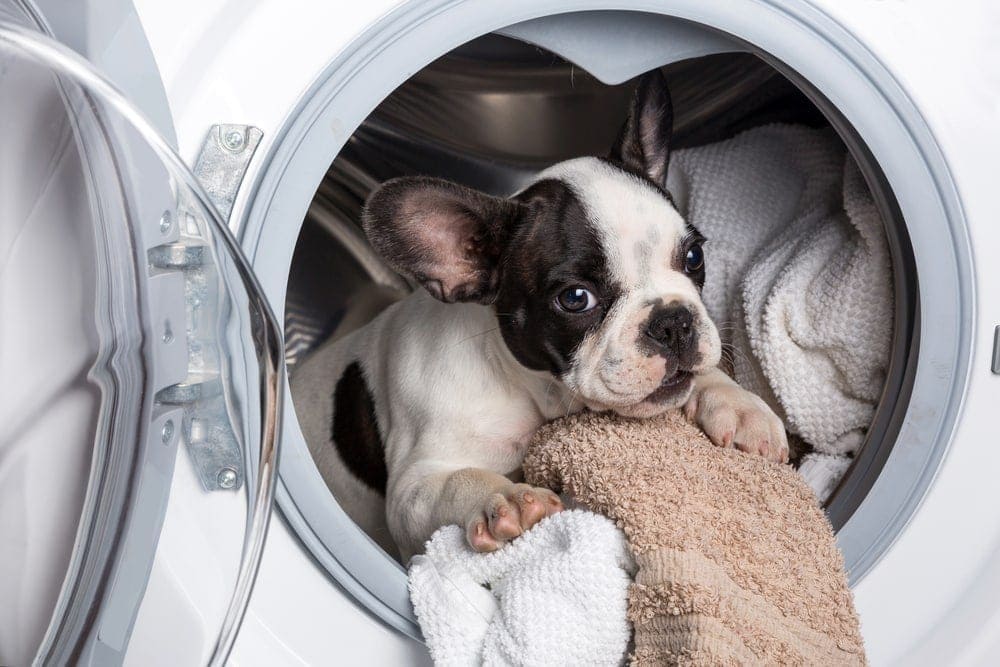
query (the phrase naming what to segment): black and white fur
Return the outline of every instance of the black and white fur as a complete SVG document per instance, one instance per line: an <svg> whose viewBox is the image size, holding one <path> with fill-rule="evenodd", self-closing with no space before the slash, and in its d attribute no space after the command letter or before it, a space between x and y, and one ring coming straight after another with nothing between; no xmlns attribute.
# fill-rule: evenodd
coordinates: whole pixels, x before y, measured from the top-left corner
<svg viewBox="0 0 1000 667"><path fill-rule="evenodd" d="M788 450L783 423L760 398L740 388L720 369L721 340L699 297L705 275L698 232L683 220L664 188L672 123L669 94L660 72L641 78L628 119L609 158L574 158L543 171L522 191L507 199L492 197L456 184L432 178L400 178L385 183L367 202L363 224L372 244L392 266L426 287L388 308L367 326L317 352L294 377L300 421L319 469L348 515L387 549L397 546L404 559L417 552L438 526L455 523L466 527L470 545L479 550L493 550L562 506L554 493L515 482L527 442L543 422L587 407L641 418L682 406L715 443L786 461Z"/></svg>

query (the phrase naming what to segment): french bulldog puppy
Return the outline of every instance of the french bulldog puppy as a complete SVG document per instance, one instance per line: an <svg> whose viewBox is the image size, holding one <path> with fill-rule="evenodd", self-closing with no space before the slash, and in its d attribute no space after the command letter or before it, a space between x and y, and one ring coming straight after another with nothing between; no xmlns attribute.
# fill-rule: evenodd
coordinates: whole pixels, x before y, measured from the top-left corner
<svg viewBox="0 0 1000 667"><path fill-rule="evenodd" d="M541 423L586 408L641 418L682 407L717 446L736 448L777 461L787 461L788 447L783 423L760 398L741 388L720 369L721 339L699 296L707 268L702 236L678 213L665 186L673 110L665 80L656 70L640 78L628 118L609 156L572 159L543 170L519 193L502 199L436 178L408 177L386 181L367 201L362 223L371 244L392 267L425 287L386 309L368 325L318 351L296 376L301 424L321 472L346 512L388 550L395 544L405 563L442 524L464 525L470 545L478 551L494 550L563 507L555 493L515 481L526 445Z"/></svg>

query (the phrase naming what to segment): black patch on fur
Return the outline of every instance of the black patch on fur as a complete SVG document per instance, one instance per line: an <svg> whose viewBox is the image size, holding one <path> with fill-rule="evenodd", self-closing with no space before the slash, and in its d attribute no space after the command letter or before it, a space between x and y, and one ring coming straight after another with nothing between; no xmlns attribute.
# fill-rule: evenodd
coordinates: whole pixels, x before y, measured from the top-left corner
<svg viewBox="0 0 1000 667"><path fill-rule="evenodd" d="M523 209L522 219L514 226L503 260L497 299L495 303L501 332L508 347L516 359L527 368L551 372L561 378L569 369L573 354L587 334L599 325L620 294L620 287L611 283L599 237L582 204L568 185L558 180L550 179L537 182L516 197ZM584 313L568 313L556 307L555 298L563 289L579 285L592 291L599 300L598 306Z"/></svg>
<svg viewBox="0 0 1000 667"><path fill-rule="evenodd" d="M333 398L334 410L332 433L334 445L348 469L361 481L384 496L386 491L387 473L383 445L376 419L374 402L359 364L355 362L347 367L336 386Z"/></svg>

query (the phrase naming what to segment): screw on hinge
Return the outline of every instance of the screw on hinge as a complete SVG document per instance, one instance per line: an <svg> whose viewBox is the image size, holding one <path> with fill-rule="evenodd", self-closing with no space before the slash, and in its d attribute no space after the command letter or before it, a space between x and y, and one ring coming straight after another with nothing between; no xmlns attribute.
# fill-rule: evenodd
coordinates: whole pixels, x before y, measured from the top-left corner
<svg viewBox="0 0 1000 667"><path fill-rule="evenodd" d="M164 444L169 444L172 438L174 431L174 424L173 420L169 419L164 423L161 432L161 439Z"/></svg>
<svg viewBox="0 0 1000 667"><path fill-rule="evenodd" d="M223 145L229 150L233 152L240 152L246 144L245 135L242 131L233 129L226 132L223 137Z"/></svg>
<svg viewBox="0 0 1000 667"><path fill-rule="evenodd" d="M227 467L222 469L218 474L218 483L221 489L231 489L236 485L237 479L237 474L235 470Z"/></svg>

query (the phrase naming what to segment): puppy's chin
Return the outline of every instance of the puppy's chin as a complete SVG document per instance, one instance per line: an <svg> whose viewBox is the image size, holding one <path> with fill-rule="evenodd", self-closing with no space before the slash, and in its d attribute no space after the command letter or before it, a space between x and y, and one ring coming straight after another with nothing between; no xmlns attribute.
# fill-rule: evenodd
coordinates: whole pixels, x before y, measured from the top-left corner
<svg viewBox="0 0 1000 667"><path fill-rule="evenodd" d="M693 376L689 373L682 373L681 377L669 378L657 389L639 403L633 405L614 408L615 412L627 417L638 418L648 418L682 406L686 403L691 394L693 387Z"/></svg>
<svg viewBox="0 0 1000 667"><path fill-rule="evenodd" d="M692 392L694 375L690 372L684 371L679 371L672 376L664 379L658 387L643 398L637 402L624 404L603 404L596 402L586 402L589 408L596 411L603 411L610 410L622 416L633 418L648 418L682 406L686 403Z"/></svg>

